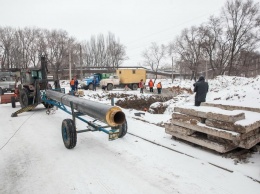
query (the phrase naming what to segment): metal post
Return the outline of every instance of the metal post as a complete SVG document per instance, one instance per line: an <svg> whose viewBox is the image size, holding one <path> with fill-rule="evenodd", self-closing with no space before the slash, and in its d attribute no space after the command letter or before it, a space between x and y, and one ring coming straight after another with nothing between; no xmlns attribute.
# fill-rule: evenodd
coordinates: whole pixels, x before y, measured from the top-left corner
<svg viewBox="0 0 260 194"><path fill-rule="evenodd" d="M172 58L172 84L173 82L173 56Z"/></svg>
<svg viewBox="0 0 260 194"><path fill-rule="evenodd" d="M80 79L83 80L83 76L82 63L83 63L82 58L82 48L80 44Z"/></svg>
<svg viewBox="0 0 260 194"><path fill-rule="evenodd" d="M207 60L206 61L206 81L208 81L208 73Z"/></svg>
<svg viewBox="0 0 260 194"><path fill-rule="evenodd" d="M111 106L114 106L114 98L112 96L111 101Z"/></svg>
<svg viewBox="0 0 260 194"><path fill-rule="evenodd" d="M71 53L69 48L69 80L73 79L72 78L71 73Z"/></svg>

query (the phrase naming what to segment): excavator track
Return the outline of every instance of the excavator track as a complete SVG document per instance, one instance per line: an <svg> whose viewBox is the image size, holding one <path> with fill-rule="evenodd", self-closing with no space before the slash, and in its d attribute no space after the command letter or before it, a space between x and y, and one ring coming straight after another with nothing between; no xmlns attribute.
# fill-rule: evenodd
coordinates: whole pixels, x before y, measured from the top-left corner
<svg viewBox="0 0 260 194"><path fill-rule="evenodd" d="M11 117L17 117L18 115L18 114L29 111L34 109L38 104L32 104L34 105L29 105L16 111L17 112L12 113Z"/></svg>

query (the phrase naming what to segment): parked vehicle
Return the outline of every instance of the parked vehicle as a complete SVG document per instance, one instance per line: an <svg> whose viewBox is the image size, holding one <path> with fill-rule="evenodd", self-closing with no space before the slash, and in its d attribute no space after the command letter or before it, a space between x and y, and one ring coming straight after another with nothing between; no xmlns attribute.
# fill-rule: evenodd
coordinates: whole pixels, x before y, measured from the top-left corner
<svg viewBox="0 0 260 194"><path fill-rule="evenodd" d="M146 78L146 70L141 68L139 69L117 69L116 71L116 75L111 76L109 79L102 79L100 82L100 86L101 84L102 88L107 88L107 90L111 90L116 87L120 87L123 88L127 86L128 87L133 90L137 90L139 85L140 80L143 79L143 80L145 84Z"/></svg>
<svg viewBox="0 0 260 194"><path fill-rule="evenodd" d="M3 76L5 77L1 77L0 80L0 95L4 95L4 93L9 92L14 92L15 90L15 77L13 76Z"/></svg>
<svg viewBox="0 0 260 194"><path fill-rule="evenodd" d="M112 74L102 73L96 73L87 78L83 79L84 80L80 82L80 87L83 89L88 90L86 89L93 90L93 82L95 77L96 81L96 86L99 86L100 84L100 82L102 79L109 78L109 76Z"/></svg>

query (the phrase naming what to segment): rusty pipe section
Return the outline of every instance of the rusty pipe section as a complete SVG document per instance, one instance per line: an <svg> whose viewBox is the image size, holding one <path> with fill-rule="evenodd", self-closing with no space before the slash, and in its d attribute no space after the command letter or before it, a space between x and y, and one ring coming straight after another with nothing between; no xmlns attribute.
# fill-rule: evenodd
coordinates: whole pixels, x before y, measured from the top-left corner
<svg viewBox="0 0 260 194"><path fill-rule="evenodd" d="M108 125L113 127L116 126L123 124L125 121L125 115L119 107L113 106L108 105L93 101L81 98L51 90L46 90L46 94L47 98L60 102L70 107L70 102L73 102L74 109L82 113L107 123Z"/></svg>

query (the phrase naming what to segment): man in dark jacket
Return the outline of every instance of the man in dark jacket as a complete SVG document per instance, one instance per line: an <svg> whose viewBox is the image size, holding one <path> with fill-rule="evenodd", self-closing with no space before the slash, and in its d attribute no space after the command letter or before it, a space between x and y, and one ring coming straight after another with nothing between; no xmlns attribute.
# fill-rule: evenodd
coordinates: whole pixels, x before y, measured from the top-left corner
<svg viewBox="0 0 260 194"><path fill-rule="evenodd" d="M201 102L205 102L206 101L206 97L208 90L209 87L207 82L205 82L205 78L202 76L200 76L198 81L194 84L194 92L196 92L195 99L195 106L200 106Z"/></svg>

